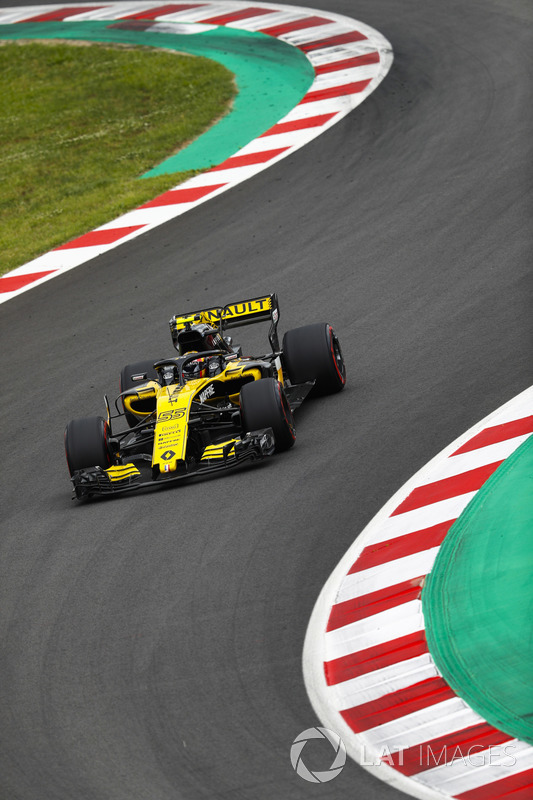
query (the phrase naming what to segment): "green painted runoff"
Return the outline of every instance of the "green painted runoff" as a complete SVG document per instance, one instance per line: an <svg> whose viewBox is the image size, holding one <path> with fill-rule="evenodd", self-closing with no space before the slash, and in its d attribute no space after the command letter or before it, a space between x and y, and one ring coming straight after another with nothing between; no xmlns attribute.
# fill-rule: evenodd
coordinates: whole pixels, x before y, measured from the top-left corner
<svg viewBox="0 0 533 800"><path fill-rule="evenodd" d="M314 80L314 71L309 61L301 51L271 36L221 26L201 33L183 34L171 33L172 25L168 22L160 32L116 28L117 22L101 21L71 22L22 23L15 25L0 25L0 39L46 39L57 38L139 45L170 49L216 60L234 73L238 91L231 111L195 141L142 176L148 177L181 171L205 169L220 163L271 127L300 101Z"/></svg>
<svg viewBox="0 0 533 800"><path fill-rule="evenodd" d="M533 435L517 449L491 476L447 534L422 593L422 600L428 646L437 666L454 691L491 724L513 737L533 743Z"/></svg>

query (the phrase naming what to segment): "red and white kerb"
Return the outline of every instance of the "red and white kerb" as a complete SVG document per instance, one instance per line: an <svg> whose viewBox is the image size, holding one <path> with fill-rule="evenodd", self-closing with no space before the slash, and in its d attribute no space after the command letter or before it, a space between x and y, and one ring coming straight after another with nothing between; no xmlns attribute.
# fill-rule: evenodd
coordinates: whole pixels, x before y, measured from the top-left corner
<svg viewBox="0 0 533 800"><path fill-rule="evenodd" d="M416 797L467 800L530 800L533 796L533 747L493 727L450 688L439 672L427 647L421 594L424 578L431 570L448 530L494 471L533 433L533 388L529 389L473 428L433 460L394 496L359 536L327 582L315 607L308 631L304 655L304 671L308 693L321 721L342 736L349 754L380 777ZM464 759L466 752L475 752L476 758Z"/></svg>

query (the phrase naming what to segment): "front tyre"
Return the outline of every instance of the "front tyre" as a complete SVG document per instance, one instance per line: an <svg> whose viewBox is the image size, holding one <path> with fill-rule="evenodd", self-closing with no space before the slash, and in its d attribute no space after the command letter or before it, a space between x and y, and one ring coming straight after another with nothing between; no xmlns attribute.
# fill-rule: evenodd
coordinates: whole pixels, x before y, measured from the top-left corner
<svg viewBox="0 0 533 800"><path fill-rule="evenodd" d="M65 449L68 468L71 476L77 470L90 467L99 466L105 469L112 465L112 459L109 444L109 426L102 417L77 418L68 423L65 433Z"/></svg>
<svg viewBox="0 0 533 800"><path fill-rule="evenodd" d="M293 446L295 439L295 433L293 417L291 409L282 386L275 378L264 378L244 385L241 389L240 395L241 418L244 431L248 432L265 428L272 428L275 440L275 448L278 452L286 450Z"/></svg>
<svg viewBox="0 0 533 800"><path fill-rule="evenodd" d="M334 393L343 389L346 381L346 370L339 341L332 327L325 323L316 323L287 331L284 336L282 345L284 365L289 378L292 384L298 384L313 380L316 382L312 393L321 395Z"/></svg>

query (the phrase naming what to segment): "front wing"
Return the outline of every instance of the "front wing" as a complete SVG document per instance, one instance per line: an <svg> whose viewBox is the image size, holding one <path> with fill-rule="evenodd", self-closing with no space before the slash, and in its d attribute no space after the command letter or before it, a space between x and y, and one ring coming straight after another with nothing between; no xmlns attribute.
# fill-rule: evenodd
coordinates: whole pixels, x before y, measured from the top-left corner
<svg viewBox="0 0 533 800"><path fill-rule="evenodd" d="M215 473L235 467L247 461L259 461L272 454L276 445L271 427L251 432L241 439L232 440L230 447L213 447L213 452L199 462L183 462L183 469L177 474L162 475L146 480L134 462L105 469L99 466L82 469L74 472L71 478L73 486L73 499L80 499L96 495L107 495L127 492L149 487L159 488L188 478Z"/></svg>

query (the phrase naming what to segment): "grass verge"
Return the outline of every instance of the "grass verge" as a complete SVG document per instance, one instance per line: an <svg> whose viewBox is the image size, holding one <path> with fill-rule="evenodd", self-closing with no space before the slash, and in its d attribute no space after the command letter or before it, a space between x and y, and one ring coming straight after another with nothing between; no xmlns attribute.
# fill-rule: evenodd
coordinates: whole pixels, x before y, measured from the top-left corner
<svg viewBox="0 0 533 800"><path fill-rule="evenodd" d="M140 176L205 131L215 120L228 111L236 90L231 73L215 61L155 49L69 42L5 42L0 48L0 71L4 79L0 100L0 275L138 206L195 174L187 172L137 180Z"/></svg>

